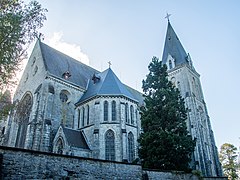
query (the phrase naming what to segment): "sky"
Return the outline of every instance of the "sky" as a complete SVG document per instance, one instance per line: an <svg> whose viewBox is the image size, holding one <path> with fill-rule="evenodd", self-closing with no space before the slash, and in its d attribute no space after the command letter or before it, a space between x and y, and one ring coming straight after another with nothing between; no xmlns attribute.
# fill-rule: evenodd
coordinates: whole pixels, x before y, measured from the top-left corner
<svg viewBox="0 0 240 180"><path fill-rule="evenodd" d="M47 20L40 32L44 34L43 42L78 59L99 71L103 71L109 67L108 62L111 61L111 67L122 82L140 91L142 83L148 73L148 65L154 55L161 59L167 26L166 13L171 14L170 21L184 48L191 56L195 68L201 76L202 87L216 141L218 147L225 143L230 143L238 147L240 146L240 115L240 95L239 91L240 87L240 57L238 53L240 50L240 0L213 0L209 1L177 0L130 0L71 0L67 1L61 0L38 0L42 6L48 9Z"/></svg>

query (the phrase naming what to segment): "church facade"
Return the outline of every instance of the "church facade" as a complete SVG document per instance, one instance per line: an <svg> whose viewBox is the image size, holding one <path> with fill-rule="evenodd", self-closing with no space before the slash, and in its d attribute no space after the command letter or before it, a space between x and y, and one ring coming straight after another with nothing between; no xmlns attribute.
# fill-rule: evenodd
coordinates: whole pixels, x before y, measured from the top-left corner
<svg viewBox="0 0 240 180"><path fill-rule="evenodd" d="M7 145L34 150L50 152L102 159L131 162L137 157L137 141L140 131L140 119L138 106L144 102L141 93L123 84L110 68L102 72L100 72L69 57L39 41L37 41L19 84L14 99L17 104L16 108L12 113L8 123Z"/></svg>
<svg viewBox="0 0 240 180"><path fill-rule="evenodd" d="M109 66L105 71L100 72L52 48L38 40L29 59L21 79L14 97L14 101L16 105L15 109L11 112L5 132L5 145L9 146L48 152L116 161L125 162L132 162L138 157L137 150L138 145L137 140L141 132L141 122L139 108L144 105L144 100L142 94L134 89L122 83ZM195 169L200 170L206 176L221 176L221 166L219 162L212 129L203 96L199 75L194 68L190 56L186 53L172 27L169 21L162 60L168 67L169 78L180 91L185 100L186 107L188 108L188 116L187 123L188 129L193 138L197 139L196 149L193 155L191 166Z"/></svg>

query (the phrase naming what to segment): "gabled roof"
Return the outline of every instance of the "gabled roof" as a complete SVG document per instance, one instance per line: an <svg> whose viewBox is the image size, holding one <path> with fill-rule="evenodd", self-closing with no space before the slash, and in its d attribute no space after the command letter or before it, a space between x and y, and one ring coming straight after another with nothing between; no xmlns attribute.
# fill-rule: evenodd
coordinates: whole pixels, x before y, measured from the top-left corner
<svg viewBox="0 0 240 180"><path fill-rule="evenodd" d="M89 78L95 73L99 73L100 72L96 70L72 58L58 51L39 41L40 46L43 59L46 70L52 75L53 75L66 81L74 84L82 88L86 89L87 83ZM63 78L63 74L67 72L68 70L71 76L67 79L67 80Z"/></svg>
<svg viewBox="0 0 240 180"><path fill-rule="evenodd" d="M168 20L168 24L167 31L165 41L164 49L162 59L163 64L166 64L168 56L169 55L171 55L175 60L175 64L176 66L181 64L188 63L188 56L183 47L180 41L171 25L169 21Z"/></svg>
<svg viewBox="0 0 240 180"><path fill-rule="evenodd" d="M77 104L82 102L95 96L106 95L124 96L138 102L138 101L127 88L126 85L122 84L121 82L112 70L109 68L103 72L95 75L98 78L97 81L92 80L92 77L89 81L87 90L83 96L82 96Z"/></svg>
<svg viewBox="0 0 240 180"><path fill-rule="evenodd" d="M99 91L95 89L89 89L88 87L91 86L91 80L94 74L96 74L105 77L107 74L108 70L101 73L95 69L86 65L55 49L49 46L38 40L37 42L40 47L43 60L46 70L49 74L62 80L80 87L86 90L88 88L88 91L86 95L84 95L85 99ZM100 93L111 95L111 92L115 93L114 95L118 94L119 95L124 95L127 97L137 101L140 103L143 101L143 96L142 98L141 93L121 83L113 72L108 75L113 74L115 80L115 84L111 84L112 79L108 77L104 85L99 92ZM67 79L63 79L63 74L67 72L68 70L71 76ZM108 83L106 82L110 82L110 86ZM116 84L117 86L113 88Z"/></svg>
<svg viewBox="0 0 240 180"><path fill-rule="evenodd" d="M68 143L69 146L70 144L70 146L84 149L88 149L88 150L90 149L86 142L86 141L81 131L76 130L63 127L62 126L64 134Z"/></svg>

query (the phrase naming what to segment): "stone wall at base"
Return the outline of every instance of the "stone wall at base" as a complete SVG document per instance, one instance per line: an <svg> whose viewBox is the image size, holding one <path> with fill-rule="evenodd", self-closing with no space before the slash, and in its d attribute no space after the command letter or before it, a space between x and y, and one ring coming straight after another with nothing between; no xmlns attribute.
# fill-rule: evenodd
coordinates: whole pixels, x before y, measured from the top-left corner
<svg viewBox="0 0 240 180"><path fill-rule="evenodd" d="M64 155L60 155L49 153L40 152L4 147L0 147L0 153L2 156L2 161L1 166L3 179L59 179L63 178L84 179L129 179L136 180L142 178L142 173L141 166L122 163L118 163L101 160L97 160L85 158L73 157Z"/></svg>
<svg viewBox="0 0 240 180"><path fill-rule="evenodd" d="M177 179L184 180L199 180L199 177L195 175L189 173L179 172L178 171L172 172L165 172L157 171L147 170L143 170L143 179L147 176L148 179L151 180L173 180Z"/></svg>
<svg viewBox="0 0 240 180"><path fill-rule="evenodd" d="M117 162L113 162L102 160L69 156L37 151L7 147L0 146L0 179L84 179L89 179L93 180L98 179L138 180L142 179L157 180L175 179L188 180L198 180L198 177L194 175L181 172L164 172L148 170L143 170L141 166L132 164Z"/></svg>

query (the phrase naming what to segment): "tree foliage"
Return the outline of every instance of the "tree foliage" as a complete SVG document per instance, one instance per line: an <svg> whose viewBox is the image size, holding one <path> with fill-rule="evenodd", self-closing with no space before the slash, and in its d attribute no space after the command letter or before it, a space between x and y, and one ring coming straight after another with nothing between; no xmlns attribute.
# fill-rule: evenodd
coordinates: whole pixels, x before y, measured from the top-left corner
<svg viewBox="0 0 240 180"><path fill-rule="evenodd" d="M6 120L7 117L12 107L13 109L13 104L12 104L10 91L7 90L3 93L0 92L0 121L2 120Z"/></svg>
<svg viewBox="0 0 240 180"><path fill-rule="evenodd" d="M12 83L14 81L11 81L15 73L18 69L20 62L27 56L26 51L29 45L39 33L37 30L43 26L43 22L46 18L45 13L47 10L42 8L40 4L36 1L32 1L28 4L24 4L24 2L20 0L1 0L0 3L0 89L4 86Z"/></svg>
<svg viewBox="0 0 240 180"><path fill-rule="evenodd" d="M222 165L223 171L225 176L228 176L229 179L234 180L238 178L237 169L239 168L239 164L237 162L237 149L234 145L226 143L222 145L220 149L219 158Z"/></svg>
<svg viewBox="0 0 240 180"><path fill-rule="evenodd" d="M142 161L143 167L148 168L166 170L182 170L186 171L189 170L189 164L191 160L191 156L194 150L195 142L187 130L186 122L187 116L183 98L182 98L178 89L174 87L172 83L168 79L167 69L166 65L162 65L162 62L157 58L153 56L152 61L148 67L149 71L150 71L143 83L142 87L145 95L145 106L141 110L141 117L143 133L140 135L139 144L140 142L139 155Z"/></svg>

